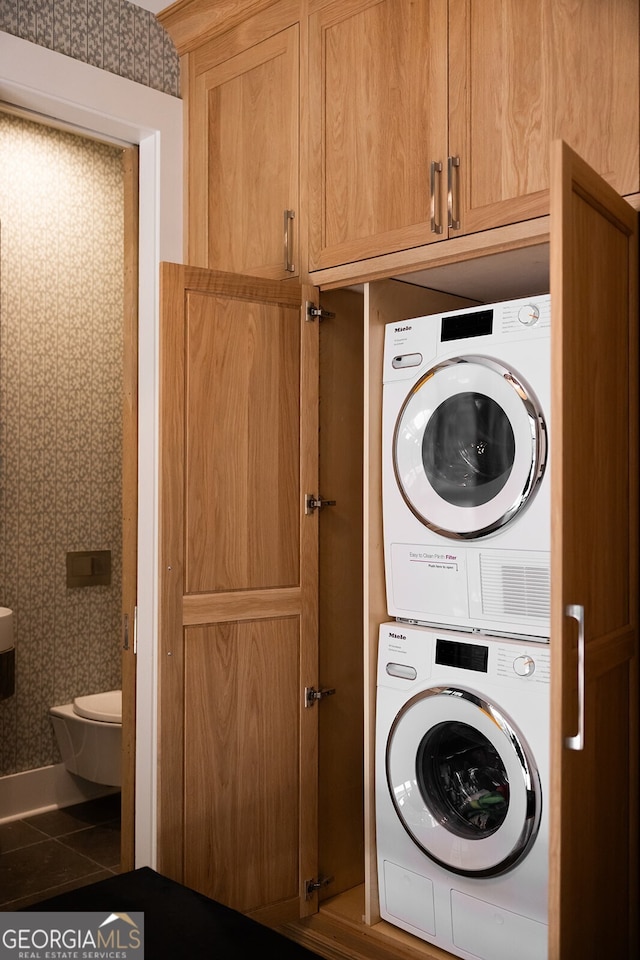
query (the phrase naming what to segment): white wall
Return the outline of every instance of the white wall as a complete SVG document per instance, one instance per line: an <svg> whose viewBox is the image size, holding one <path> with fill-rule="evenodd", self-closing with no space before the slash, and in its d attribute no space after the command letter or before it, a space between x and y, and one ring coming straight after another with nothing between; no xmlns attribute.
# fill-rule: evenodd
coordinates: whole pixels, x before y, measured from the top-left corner
<svg viewBox="0 0 640 960"><path fill-rule="evenodd" d="M139 146L140 171L139 420L139 472L137 674L136 865L155 865L156 805L156 711L157 669L156 652L157 616L158 366L159 261L182 262L182 101L0 31L0 100L69 124L89 133L95 133Z"/></svg>

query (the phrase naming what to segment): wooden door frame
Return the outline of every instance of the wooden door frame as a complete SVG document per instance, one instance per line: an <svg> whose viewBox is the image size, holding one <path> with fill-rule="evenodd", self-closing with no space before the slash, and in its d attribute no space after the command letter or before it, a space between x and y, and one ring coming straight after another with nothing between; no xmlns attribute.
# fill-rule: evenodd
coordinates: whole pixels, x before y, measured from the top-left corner
<svg viewBox="0 0 640 960"><path fill-rule="evenodd" d="M135 707L136 673L134 644L137 595L137 562L138 404L138 313L139 247L138 240L139 218L139 152L137 144L123 148L122 163L123 185L123 312L122 345L123 352L122 401L122 509L121 522L122 544L122 581L121 590L123 651L121 660L123 704L122 713L121 870L133 869L135 862L135 763L136 713ZM85 131L79 131L71 125L55 118L43 117L30 110L3 103L0 112L22 118L33 123L71 133L82 139L103 141L106 139ZM125 629L125 614L129 623Z"/></svg>
<svg viewBox="0 0 640 960"><path fill-rule="evenodd" d="M183 261L183 198L175 183L182 183L183 159L183 102L172 97L9 34L0 32L0 95L4 104L70 125L74 130L125 144L139 144L140 179L139 280L139 366L138 370L140 431L138 455L140 470L144 470L145 497L138 502L138 656L136 737L138 745L136 795L136 866L154 865L156 852L155 823L156 790L155 763L156 716L155 711L156 683L155 625L157 593L157 572L154 562L157 519L154 511L158 458L156 438L157 419L153 401L156 379L156 354L158 299L158 264L160 260Z"/></svg>

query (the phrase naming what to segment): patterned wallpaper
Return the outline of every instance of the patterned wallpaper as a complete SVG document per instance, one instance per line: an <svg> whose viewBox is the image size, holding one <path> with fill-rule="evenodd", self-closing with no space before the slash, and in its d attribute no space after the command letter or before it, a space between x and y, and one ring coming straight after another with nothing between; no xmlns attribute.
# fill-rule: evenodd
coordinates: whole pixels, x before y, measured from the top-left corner
<svg viewBox="0 0 640 960"><path fill-rule="evenodd" d="M123 236L123 183L121 150L0 112L0 456L0 604L15 610L16 656L16 695L0 703L0 776L61 761L48 714L50 705L67 703L75 696L120 686ZM66 588L66 551L111 549L112 553L112 586Z"/></svg>
<svg viewBox="0 0 640 960"><path fill-rule="evenodd" d="M180 96L179 61L173 42L151 12L125 0L0 0L0 29L14 35L174 96Z"/></svg>

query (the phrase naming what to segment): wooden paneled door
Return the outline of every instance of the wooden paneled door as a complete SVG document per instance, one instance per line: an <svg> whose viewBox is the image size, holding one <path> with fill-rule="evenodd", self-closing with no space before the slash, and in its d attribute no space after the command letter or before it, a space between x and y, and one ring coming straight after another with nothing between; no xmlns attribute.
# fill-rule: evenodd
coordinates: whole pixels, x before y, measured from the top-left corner
<svg viewBox="0 0 640 960"><path fill-rule="evenodd" d="M189 262L201 266L276 279L286 279L300 274L299 177L299 27L296 22L284 29L277 19L271 26L274 33L258 42L259 31L246 50L247 30L239 29L214 40L189 55L187 76L189 122L188 169Z"/></svg>
<svg viewBox="0 0 640 960"><path fill-rule="evenodd" d="M441 165L447 154L447 0L314 0L309 4L309 85L310 137L309 230L310 268L315 269L365 258L442 239L445 234L443 176L432 164Z"/></svg>
<svg viewBox="0 0 640 960"><path fill-rule="evenodd" d="M551 238L552 364L552 679L550 934L550 960L637 956L638 782L638 390L637 213L562 142L557 141L552 152Z"/></svg>
<svg viewBox="0 0 640 960"><path fill-rule="evenodd" d="M452 190L461 199L454 212L464 234L547 214L549 207L549 141L562 137L622 195L639 191L639 130L637 112L639 82L638 3L625 0L568 2L556 0L449 0L449 154L460 158Z"/></svg>
<svg viewBox="0 0 640 960"><path fill-rule="evenodd" d="M314 879L317 854L317 707L305 707L304 688L317 686L318 512L305 512L305 494L318 495L318 322L306 320L303 295L315 296L314 289L163 263L161 342L161 483L159 683L159 870L217 900L269 922L296 918L317 908L317 894L307 899L305 881Z"/></svg>

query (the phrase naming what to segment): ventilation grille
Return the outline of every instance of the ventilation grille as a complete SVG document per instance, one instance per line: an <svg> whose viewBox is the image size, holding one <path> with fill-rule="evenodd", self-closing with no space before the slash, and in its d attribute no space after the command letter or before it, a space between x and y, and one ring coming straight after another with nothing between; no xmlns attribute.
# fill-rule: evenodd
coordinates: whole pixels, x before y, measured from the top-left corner
<svg viewBox="0 0 640 960"><path fill-rule="evenodd" d="M483 614L487 616L514 618L526 617L538 620L548 620L550 613L550 574L548 562L534 563L528 557L519 563L510 558L508 562L503 559L481 556L482 599Z"/></svg>

